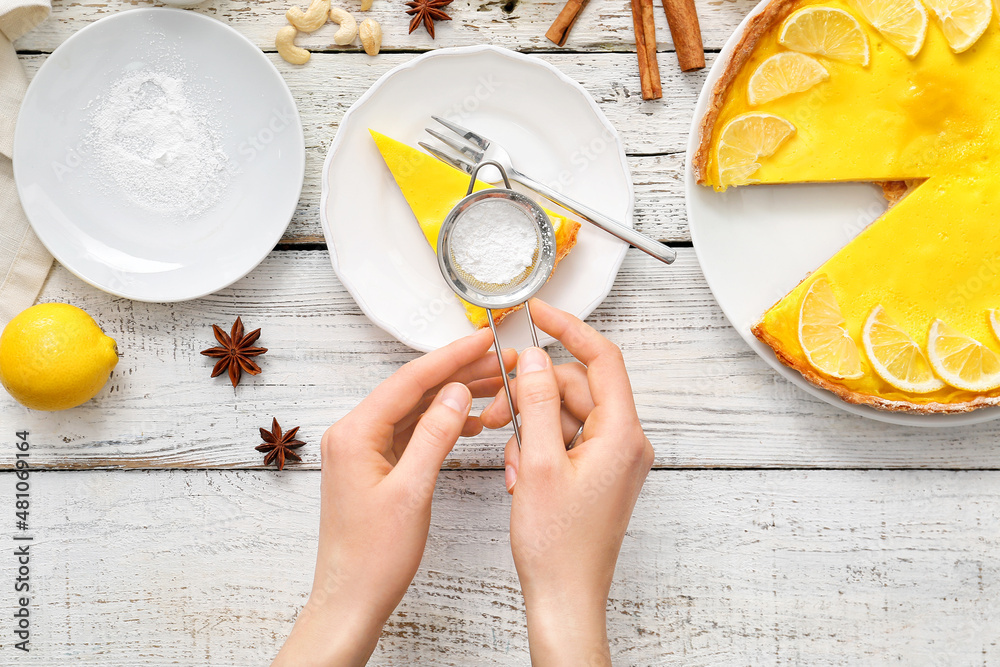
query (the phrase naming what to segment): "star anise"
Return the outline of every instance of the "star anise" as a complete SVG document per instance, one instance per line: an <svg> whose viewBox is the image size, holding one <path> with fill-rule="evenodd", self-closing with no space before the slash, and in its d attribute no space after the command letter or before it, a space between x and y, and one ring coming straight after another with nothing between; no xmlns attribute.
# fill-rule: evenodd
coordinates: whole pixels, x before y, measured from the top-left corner
<svg viewBox="0 0 1000 667"><path fill-rule="evenodd" d="M267 352L267 348L253 347L253 343L260 337L261 329L257 329L244 336L244 326L239 316L228 335L217 325L212 324L215 337L221 345L204 350L200 354L214 358L219 358L213 369L211 377L217 377L227 370L234 389L240 381L242 370L253 375L261 374L261 368L250 358Z"/></svg>
<svg viewBox="0 0 1000 667"><path fill-rule="evenodd" d="M270 432L260 427L260 435L264 442L254 448L258 451L266 453L264 464L269 465L277 461L278 470L283 470L286 458L299 462L301 461L300 456L293 451L307 443L294 438L300 427L296 427L283 434L276 418L272 418L272 428Z"/></svg>
<svg viewBox="0 0 1000 667"><path fill-rule="evenodd" d="M451 3L454 0L412 0L405 4L411 9L405 10L407 14L412 16L409 28L409 34L418 28L422 20L431 39L435 38L434 20L451 20L451 17L446 14L441 8Z"/></svg>

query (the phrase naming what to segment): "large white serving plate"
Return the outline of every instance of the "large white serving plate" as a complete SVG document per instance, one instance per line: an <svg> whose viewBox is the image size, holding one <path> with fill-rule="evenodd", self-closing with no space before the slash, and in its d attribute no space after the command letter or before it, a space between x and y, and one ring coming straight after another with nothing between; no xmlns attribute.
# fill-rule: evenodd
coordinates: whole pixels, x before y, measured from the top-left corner
<svg viewBox="0 0 1000 667"><path fill-rule="evenodd" d="M296 207L304 175L304 137L295 104L280 74L260 49L230 27L214 19L188 11L148 7L112 15L83 28L56 49L35 75L22 105L15 134L14 169L21 202L37 235L58 260L84 281L113 294L143 301L177 301L199 297L227 286L253 269L279 241ZM187 97L198 106L207 109L231 168L231 181L213 207L187 218L151 212L131 202L125 193L97 185L110 182L85 150L94 103L126 72L142 68L183 73Z"/></svg>
<svg viewBox="0 0 1000 667"><path fill-rule="evenodd" d="M370 128L413 146L432 139L423 130L434 124L430 115L444 116L506 146L519 169L627 225L632 226L633 190L623 146L615 130L582 87L542 60L495 47L481 46L432 51L391 70L372 86L345 114L324 166L321 217L335 272L370 319L403 343L426 352L475 331L440 273L436 259L369 133ZM590 314L609 292L629 246L584 222L575 247L537 296L582 318ZM502 344L520 349L531 344L525 316L515 312L498 328ZM542 206L554 206L537 197Z"/></svg>
<svg viewBox="0 0 1000 667"><path fill-rule="evenodd" d="M759 186L730 188L722 194L696 183L691 161L699 143L701 120L706 111L712 91L730 57L744 25L769 2L764 0L747 16L725 46L709 73L696 106L689 138L685 176L686 202L693 244L708 285L730 321L751 348L784 377L809 393L850 413L884 422L913 426L953 426L986 422L1000 417L1000 407L984 408L969 413L950 415L924 415L888 412L845 402L832 393L812 385L797 372L780 363L771 349L753 336L751 328L769 308L885 211L886 203L879 188L868 184L826 184Z"/></svg>

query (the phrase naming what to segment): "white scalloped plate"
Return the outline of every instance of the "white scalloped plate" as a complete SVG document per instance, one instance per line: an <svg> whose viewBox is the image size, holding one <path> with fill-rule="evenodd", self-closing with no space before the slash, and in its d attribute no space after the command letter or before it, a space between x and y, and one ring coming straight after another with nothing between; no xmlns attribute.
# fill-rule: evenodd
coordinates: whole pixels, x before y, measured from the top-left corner
<svg viewBox="0 0 1000 667"><path fill-rule="evenodd" d="M883 422L912 426L956 426L986 422L1000 417L998 406L955 415L924 415L888 412L845 402L832 393L812 385L797 372L780 363L771 349L754 336L750 329L763 313L885 211L886 205L880 189L868 184L777 185L731 188L722 194L695 182L691 161L700 139L700 121L708 107L710 95L748 20L762 10L769 0L764 0L747 16L728 41L709 72L694 113L688 145L685 179L687 210L694 247L709 286L728 319L751 348L786 379L812 395L850 413Z"/></svg>
<svg viewBox="0 0 1000 667"><path fill-rule="evenodd" d="M435 349L474 331L461 306L442 278L433 252L368 133L369 127L412 146L428 138L423 129L432 125L431 114L447 117L506 146L520 169L543 181L560 185L563 192L631 226L634 193L622 143L613 127L582 87L542 60L495 47L480 46L442 49L421 55L383 75L345 114L327 157L323 174L321 216L334 270L370 320L404 343L423 352ZM561 263L538 297L584 318L609 294L628 245L584 223L575 249ZM524 315L516 312L500 326L501 344L521 349L531 344ZM542 345L553 341L545 336Z"/></svg>

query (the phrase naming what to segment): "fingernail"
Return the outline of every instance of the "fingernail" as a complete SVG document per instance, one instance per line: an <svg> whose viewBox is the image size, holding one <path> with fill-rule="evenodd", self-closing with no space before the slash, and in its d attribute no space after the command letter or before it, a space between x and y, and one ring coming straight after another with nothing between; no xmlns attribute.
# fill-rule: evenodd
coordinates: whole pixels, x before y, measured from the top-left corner
<svg viewBox="0 0 1000 667"><path fill-rule="evenodd" d="M463 385L459 383L452 383L443 388L440 393L441 403L461 414L468 415L471 405L470 395L468 389Z"/></svg>
<svg viewBox="0 0 1000 667"><path fill-rule="evenodd" d="M509 465L505 465L505 482L508 493L510 493L516 481L516 473L513 467Z"/></svg>
<svg viewBox="0 0 1000 667"><path fill-rule="evenodd" d="M540 371L546 369L548 365L548 356L544 351L539 348L532 347L525 350L521 355L518 361L518 374L525 374Z"/></svg>

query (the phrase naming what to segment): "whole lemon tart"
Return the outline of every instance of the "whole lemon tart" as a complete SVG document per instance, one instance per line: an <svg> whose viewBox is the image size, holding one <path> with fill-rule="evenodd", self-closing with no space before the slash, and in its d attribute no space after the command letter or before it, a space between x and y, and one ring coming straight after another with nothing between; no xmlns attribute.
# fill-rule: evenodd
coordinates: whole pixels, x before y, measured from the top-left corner
<svg viewBox="0 0 1000 667"><path fill-rule="evenodd" d="M773 0L747 21L714 89L701 126L700 144L691 161L698 183L718 190L755 184L869 182L881 185L891 208L764 313L751 330L785 364L846 401L888 410L918 412L962 412L1000 403L1000 315L994 309L1000 308L1000 33L991 0Z"/></svg>

